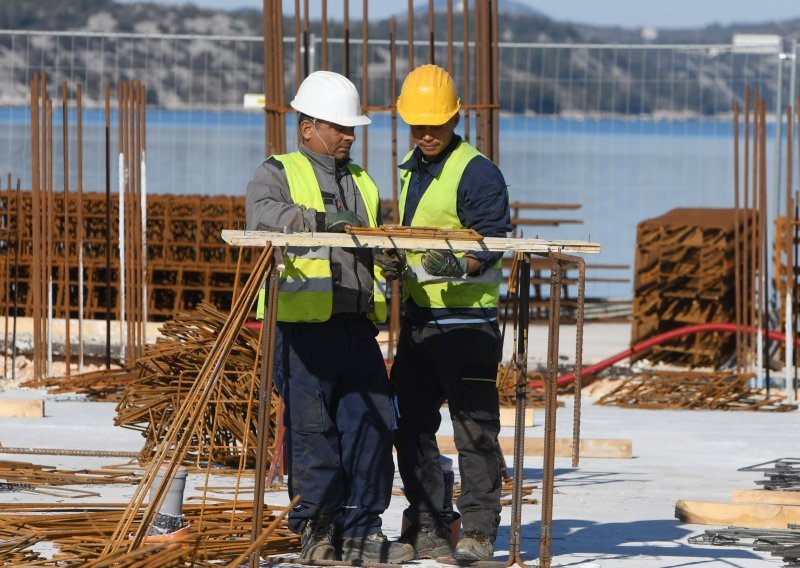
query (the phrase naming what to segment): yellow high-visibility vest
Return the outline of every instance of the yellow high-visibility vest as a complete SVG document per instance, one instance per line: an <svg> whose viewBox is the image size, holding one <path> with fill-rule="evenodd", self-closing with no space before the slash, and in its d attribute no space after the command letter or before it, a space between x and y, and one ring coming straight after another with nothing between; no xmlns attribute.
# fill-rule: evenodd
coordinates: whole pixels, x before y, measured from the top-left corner
<svg viewBox="0 0 800 568"><path fill-rule="evenodd" d="M330 262L330 247L289 247L284 258L285 267L280 276L280 287L277 320L285 322L323 322L331 318L333 303L333 286ZM317 180L311 162L299 152L272 156L282 163L286 174L293 203L324 212L325 208ZM366 206L369 226L376 227L380 201L379 192L375 184L361 167L351 164L347 166ZM381 322L386 320L387 311L385 293L385 278L378 267L374 267L373 280L374 309L368 316L374 321ZM263 319L265 293L262 289L258 302L257 317Z"/></svg>
<svg viewBox="0 0 800 568"><path fill-rule="evenodd" d="M425 251L408 250L406 256L409 269L405 276L403 295L405 300L411 297L418 306L430 308L494 308L498 306L499 288L502 272L500 260L478 277L447 278L429 275L422 267L421 258ZM447 158L440 173L431 183L423 195L410 222L410 226L433 226L446 229L464 228L457 214L457 190L467 164L474 158L483 154L462 140ZM399 205L401 223L405 225L405 205L412 172L406 169L401 175L402 185ZM404 163L412 156L413 150L403 159ZM457 257L463 257L465 252L454 252Z"/></svg>

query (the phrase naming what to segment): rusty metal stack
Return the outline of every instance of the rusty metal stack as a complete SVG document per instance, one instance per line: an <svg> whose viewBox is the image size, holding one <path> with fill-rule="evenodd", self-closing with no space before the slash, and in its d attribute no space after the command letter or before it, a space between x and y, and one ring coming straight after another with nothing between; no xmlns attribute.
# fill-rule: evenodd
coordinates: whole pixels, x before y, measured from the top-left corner
<svg viewBox="0 0 800 568"><path fill-rule="evenodd" d="M667 331L692 324L735 321L735 253L736 213L734 209L675 209L659 217L643 221L637 227L632 330L632 344ZM732 334L707 333L693 335L654 347L647 356L651 363L663 362L677 365L695 367L704 366L717 367L735 354L735 338ZM744 223L738 230L744 233Z"/></svg>
<svg viewBox="0 0 800 568"><path fill-rule="evenodd" d="M148 266L145 284L149 290L148 319L152 321L166 321L181 311L191 310L204 301L226 310L230 308L232 295L236 286L235 279L239 252L243 255L240 272L244 281L252 264L252 251L248 249L233 249L220 240L221 229L241 226L244 222L244 197L152 195L148 197L147 215L148 219L147 236ZM119 282L118 227L114 222L107 232L105 194L85 192L81 195L70 193L68 223L72 231L77 223L77 212L81 209L84 232L83 261L84 270L85 316L89 319L104 319L106 307L106 246L111 248L111 284L110 288L114 319L119 319L118 286ZM19 214L9 214L10 240L20 244L19 261L8 255L0 255L0 274L10 274L9 284L0 297L5 313L32 316L34 298L32 294L34 253L31 193L21 192ZM73 237L68 256L71 318L77 318L78 296L78 251ZM53 265L54 285L54 317L64 318L65 306L63 300L64 262ZM56 233L63 234L63 196L54 196ZM17 210L16 194L3 198L13 213ZM111 196L111 218L117 218L118 197ZM64 247L59 246L56 252L63 259ZM16 288L11 284L15 276L18 280Z"/></svg>

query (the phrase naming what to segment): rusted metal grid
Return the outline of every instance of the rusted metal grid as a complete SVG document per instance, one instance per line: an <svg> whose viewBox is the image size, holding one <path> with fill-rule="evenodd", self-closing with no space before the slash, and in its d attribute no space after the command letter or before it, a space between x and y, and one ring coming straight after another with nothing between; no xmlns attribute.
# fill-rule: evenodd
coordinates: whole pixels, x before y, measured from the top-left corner
<svg viewBox="0 0 800 568"><path fill-rule="evenodd" d="M150 195L147 204L147 271L144 282L148 290L147 316L150 321L163 321L183 310L191 310L204 300L222 309L230 309L233 292L246 278L247 271L242 269L240 281L236 282L238 254L242 254L241 269L253 267L252 250L231 251L218 237L222 229L241 225L244 218L244 197ZM63 318L65 313L63 275L69 273L69 310L72 318L78 318L79 262L75 235L79 210L83 221L83 279L86 319L104 319L106 315L106 247L111 251L110 292L113 319L120 319L119 284L119 227L115 222L107 231L106 218L106 198L105 194L85 192L80 196L72 192L68 197L69 212L67 222L71 236L66 273L63 260L64 246L56 247L62 259L52 267L54 278L54 317ZM31 317L34 306L34 276L32 268L36 260L34 243L35 227L32 221L32 194L21 192L18 215L16 194L0 196L3 206L12 212L9 216L10 232L18 236L19 258L16 262L7 255L0 255L0 273L6 269L17 283L5 287L1 299L6 314ZM64 197L58 194L52 201L56 212L53 232L60 244L64 234ZM118 196L110 196L110 217L118 217Z"/></svg>
<svg viewBox="0 0 800 568"><path fill-rule="evenodd" d="M634 374L615 389L600 398L595 404L628 408L673 409L701 409L744 410L782 412L795 409L796 405L783 404L783 396L769 395L748 387L748 381L754 376L750 374L738 375L734 372L672 371L642 371Z"/></svg>
<svg viewBox="0 0 800 568"><path fill-rule="evenodd" d="M660 217L641 222L637 229L637 236L631 342L635 344L652 336L686 325L711 322L730 322L735 320L735 303L736 299L734 249L736 226L736 211L732 209L675 209ZM693 367L702 366L718 367L735 355L735 338L732 334L706 333L682 338L665 345L654 347L646 357L652 362L662 362ZM742 224L739 232L745 232Z"/></svg>
<svg viewBox="0 0 800 568"><path fill-rule="evenodd" d="M126 388L138 381L138 372L135 367L94 371L61 377L50 377L38 381L32 380L21 383L22 387L46 388L49 394L57 394L72 393L84 395L95 401L118 402L120 401Z"/></svg>
<svg viewBox="0 0 800 568"><path fill-rule="evenodd" d="M183 566L238 566L234 562L251 548L250 534L253 517L253 503L246 500L215 499L213 502L183 504L184 523L189 527L189 535L183 540L159 543L146 540L143 547L119 553L112 557L101 554L110 539L126 508L125 503L100 503L88 505L49 503L19 504L0 504L0 556L2 565L14 566L36 561L36 565L51 566L80 566L107 565L130 566L137 559L142 567ZM266 505L262 515L262 522L266 528L264 554L276 554L296 552L299 548L299 536L289 531L283 518L290 508ZM29 548L38 543L53 543L58 550L51 559L45 559Z"/></svg>
<svg viewBox="0 0 800 568"><path fill-rule="evenodd" d="M136 362L138 373L136 379L127 383L125 392L117 406L116 425L142 432L145 442L139 457L144 461L149 461L166 431L173 426L175 415L174 410L182 405L203 366L209 350L215 341L228 316L207 304L202 304L195 310L178 316L161 327L162 338L146 349L145 355ZM252 466L256 459L255 437L257 432L259 335L244 326L235 339L216 390L204 412L203 417L193 435L187 451L187 459L198 466L210 462L235 466L243 459L245 464ZM279 397L273 393L270 415L271 424L276 427L279 408Z"/></svg>

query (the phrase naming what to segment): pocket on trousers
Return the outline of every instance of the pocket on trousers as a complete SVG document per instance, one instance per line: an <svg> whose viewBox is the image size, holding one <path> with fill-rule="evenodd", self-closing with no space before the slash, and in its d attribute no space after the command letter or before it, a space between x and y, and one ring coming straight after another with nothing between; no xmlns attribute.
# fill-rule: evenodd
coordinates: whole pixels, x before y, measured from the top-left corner
<svg viewBox="0 0 800 568"><path fill-rule="evenodd" d="M309 388L308 386L292 382L290 387L291 391L290 409L292 429L303 433L321 433L327 431L330 426L330 420L327 412L323 393L318 389Z"/></svg>

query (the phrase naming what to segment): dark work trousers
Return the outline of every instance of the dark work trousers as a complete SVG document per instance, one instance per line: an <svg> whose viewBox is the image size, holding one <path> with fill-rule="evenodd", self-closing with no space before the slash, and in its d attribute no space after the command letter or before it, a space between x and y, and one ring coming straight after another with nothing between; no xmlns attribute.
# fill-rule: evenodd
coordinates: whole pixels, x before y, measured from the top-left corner
<svg viewBox="0 0 800 568"><path fill-rule="evenodd" d="M430 524L439 519L447 521L444 484L435 435L441 423L440 407L447 400L454 431L454 440L458 451L461 493L457 503L464 530L478 530L495 537L500 518L501 462L497 439L499 432L499 400L496 384L497 366L503 353L497 322L441 325L434 324L413 325L403 322L391 375L399 409L398 430L395 435L398 463L406 496L410 504L405 513L413 524Z"/></svg>
<svg viewBox="0 0 800 568"><path fill-rule="evenodd" d="M353 537L369 535L381 531L381 515L390 502L394 468L391 452L393 439L390 388L383 357L376 340L377 329L366 317L336 316L324 323L278 323L276 337L275 384L284 401L289 473L289 496L301 495L299 503L289 516L289 528L300 533L308 520L324 515L331 517L340 536Z"/></svg>

